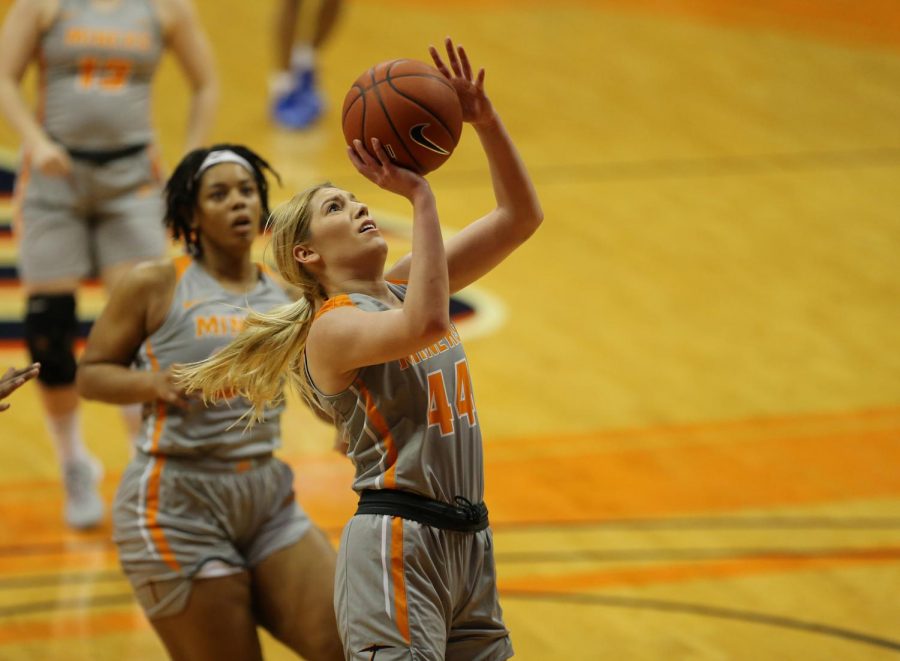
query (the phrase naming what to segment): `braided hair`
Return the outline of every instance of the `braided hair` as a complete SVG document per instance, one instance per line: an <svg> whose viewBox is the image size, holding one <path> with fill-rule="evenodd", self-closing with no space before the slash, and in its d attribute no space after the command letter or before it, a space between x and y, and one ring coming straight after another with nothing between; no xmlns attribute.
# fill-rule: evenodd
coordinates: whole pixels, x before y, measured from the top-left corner
<svg viewBox="0 0 900 661"><path fill-rule="evenodd" d="M252 166L261 204L261 230L270 214L268 192L268 183L265 175L266 171L273 175L280 185L282 179L266 160L245 146L226 143L220 143L207 148L199 148L188 153L176 167L165 186L166 209L164 224L171 232L175 240L183 239L187 252L195 256L200 256L201 252L200 238L193 229L192 222L196 208L200 182L197 173L207 156L213 151L230 150L243 158Z"/></svg>

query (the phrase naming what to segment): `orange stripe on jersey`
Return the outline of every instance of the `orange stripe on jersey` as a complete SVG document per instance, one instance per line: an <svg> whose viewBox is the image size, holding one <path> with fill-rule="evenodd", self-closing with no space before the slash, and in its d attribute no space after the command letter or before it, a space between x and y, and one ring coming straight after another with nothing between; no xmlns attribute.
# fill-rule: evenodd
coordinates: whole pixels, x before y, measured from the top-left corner
<svg viewBox="0 0 900 661"><path fill-rule="evenodd" d="M395 279L388 279L387 282L398 285L408 285L409 280Z"/></svg>
<svg viewBox="0 0 900 661"><path fill-rule="evenodd" d="M192 264L193 258L189 255L183 255L173 259L173 264L176 271L176 283L180 281L187 269ZM148 355L150 352L150 346L148 341L147 348L148 346ZM158 370L158 365L154 365L154 370Z"/></svg>
<svg viewBox="0 0 900 661"><path fill-rule="evenodd" d="M345 294L341 294L327 300L317 312L314 319L316 319L327 312L337 308L349 306L354 306L354 305L349 296Z"/></svg>
<svg viewBox="0 0 900 661"><path fill-rule="evenodd" d="M163 455L154 457L155 464L148 482L145 506L146 526L153 542L163 561L171 568L176 571L180 570L180 566L158 522L160 485L162 470L166 460Z"/></svg>
<svg viewBox="0 0 900 661"><path fill-rule="evenodd" d="M145 522L155 546L164 562L175 570L179 571L180 567L163 532L158 523L159 503L159 491L162 469L166 461L164 455L155 455L158 450L166 415L166 404L162 401L156 401L156 415L150 453L156 461L147 486L145 509ZM146 343L147 356L150 361L153 372L160 372L160 366L153 352L149 339Z"/></svg>
<svg viewBox="0 0 900 661"><path fill-rule="evenodd" d="M355 383L364 399L367 420L375 430L376 434L382 439L385 445L386 462L386 471L384 475L384 488L396 488L396 471L397 449L391 432L383 416L377 408L370 392L358 378Z"/></svg>
<svg viewBox="0 0 900 661"><path fill-rule="evenodd" d="M392 524L391 563L394 593L395 622L400 633L406 642L410 642L407 605L407 597L405 585L403 553L403 519L399 517L392 517Z"/></svg>

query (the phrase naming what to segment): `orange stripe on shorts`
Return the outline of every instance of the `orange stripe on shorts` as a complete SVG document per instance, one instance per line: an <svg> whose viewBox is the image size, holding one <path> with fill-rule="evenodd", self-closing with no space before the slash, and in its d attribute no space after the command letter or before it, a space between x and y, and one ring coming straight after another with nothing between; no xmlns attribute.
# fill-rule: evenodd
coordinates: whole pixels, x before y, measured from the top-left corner
<svg viewBox="0 0 900 661"><path fill-rule="evenodd" d="M408 620L407 599L404 574L403 547L403 519L399 517L392 517L391 563L394 594L395 621L399 631L406 642L410 643L410 636Z"/></svg>

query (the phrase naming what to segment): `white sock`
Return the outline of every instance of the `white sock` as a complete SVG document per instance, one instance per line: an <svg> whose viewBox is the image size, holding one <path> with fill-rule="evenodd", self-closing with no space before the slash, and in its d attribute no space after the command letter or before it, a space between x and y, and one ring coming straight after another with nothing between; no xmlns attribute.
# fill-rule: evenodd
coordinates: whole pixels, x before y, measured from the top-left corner
<svg viewBox="0 0 900 661"><path fill-rule="evenodd" d="M310 44L306 43L298 43L293 46L291 54L291 67L293 71L308 70L313 70L315 63L315 55L314 50Z"/></svg>
<svg viewBox="0 0 900 661"><path fill-rule="evenodd" d="M77 461L83 461L88 460L90 456L85 447L81 433L79 409L75 408L72 412L59 416L50 416L46 417L47 426L56 446L60 462L64 465Z"/></svg>
<svg viewBox="0 0 900 661"><path fill-rule="evenodd" d="M291 91L297 83L294 75L291 71L283 70L274 73L270 75L269 84L269 89L271 97L279 97L284 95Z"/></svg>

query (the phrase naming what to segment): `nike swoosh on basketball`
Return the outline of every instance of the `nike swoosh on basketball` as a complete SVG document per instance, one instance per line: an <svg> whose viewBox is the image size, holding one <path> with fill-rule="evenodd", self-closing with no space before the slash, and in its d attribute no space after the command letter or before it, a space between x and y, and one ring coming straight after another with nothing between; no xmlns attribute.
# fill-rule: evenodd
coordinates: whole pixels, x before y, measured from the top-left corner
<svg viewBox="0 0 900 661"><path fill-rule="evenodd" d="M441 155L449 155L450 152L439 146L424 135L424 130L431 125L428 123L421 123L413 126L409 129L410 138L417 144L424 148Z"/></svg>

